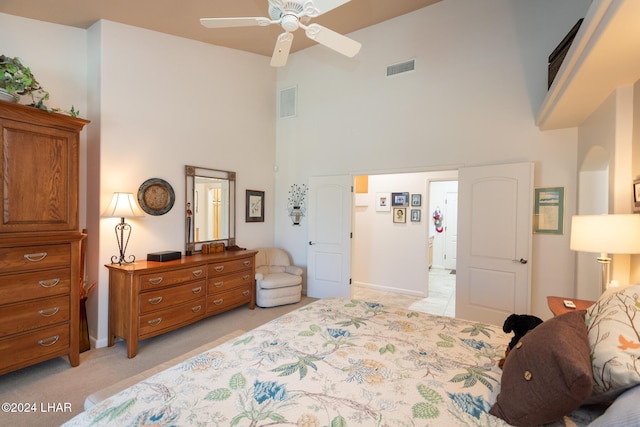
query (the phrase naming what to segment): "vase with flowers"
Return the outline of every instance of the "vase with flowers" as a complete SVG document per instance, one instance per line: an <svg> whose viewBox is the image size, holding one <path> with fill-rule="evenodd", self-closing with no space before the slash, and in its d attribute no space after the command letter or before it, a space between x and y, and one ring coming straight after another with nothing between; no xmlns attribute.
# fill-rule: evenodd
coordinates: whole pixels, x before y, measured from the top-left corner
<svg viewBox="0 0 640 427"><path fill-rule="evenodd" d="M306 210L305 205L305 198L307 190L307 186L303 184L299 186L297 184L293 184L289 192L289 215L292 220L293 225L300 225L301 220L304 215Z"/></svg>

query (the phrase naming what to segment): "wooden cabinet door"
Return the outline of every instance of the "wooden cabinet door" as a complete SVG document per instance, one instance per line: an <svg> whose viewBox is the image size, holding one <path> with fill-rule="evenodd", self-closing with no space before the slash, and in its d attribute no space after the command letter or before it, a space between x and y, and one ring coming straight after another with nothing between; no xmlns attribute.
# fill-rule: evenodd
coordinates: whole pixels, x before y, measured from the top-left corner
<svg viewBox="0 0 640 427"><path fill-rule="evenodd" d="M78 132L9 120L0 119L1 165L0 171L3 214L0 226L0 232L61 231L74 231L78 229L78 151L79 139Z"/></svg>

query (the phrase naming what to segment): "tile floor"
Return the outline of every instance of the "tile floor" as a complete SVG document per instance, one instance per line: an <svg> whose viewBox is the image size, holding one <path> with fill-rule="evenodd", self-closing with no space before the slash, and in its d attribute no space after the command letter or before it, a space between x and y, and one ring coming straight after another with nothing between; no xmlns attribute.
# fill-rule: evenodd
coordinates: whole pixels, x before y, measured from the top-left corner
<svg viewBox="0 0 640 427"><path fill-rule="evenodd" d="M414 310L442 316L455 317L455 304L456 274L451 274L451 270L438 269L432 268L429 274L429 296L423 299L418 297L356 286L352 286L352 293L351 297L361 299L385 302L393 301L394 304L404 306Z"/></svg>

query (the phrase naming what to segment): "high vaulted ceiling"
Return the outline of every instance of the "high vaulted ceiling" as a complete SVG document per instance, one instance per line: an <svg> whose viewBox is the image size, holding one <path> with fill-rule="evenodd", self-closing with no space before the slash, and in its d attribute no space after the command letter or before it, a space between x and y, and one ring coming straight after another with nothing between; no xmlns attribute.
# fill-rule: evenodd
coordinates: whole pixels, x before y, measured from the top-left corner
<svg viewBox="0 0 640 427"><path fill-rule="evenodd" d="M0 13L3 13L86 29L99 20L103 19L213 44L255 53L271 57L277 36L283 31L280 26L207 29L200 25L199 18L228 17L268 17L268 0L0 0ZM351 0L351 1L312 20L317 23L340 33L346 34L416 10L441 1L442 0ZM292 52L314 45L307 37L296 36L293 43Z"/></svg>

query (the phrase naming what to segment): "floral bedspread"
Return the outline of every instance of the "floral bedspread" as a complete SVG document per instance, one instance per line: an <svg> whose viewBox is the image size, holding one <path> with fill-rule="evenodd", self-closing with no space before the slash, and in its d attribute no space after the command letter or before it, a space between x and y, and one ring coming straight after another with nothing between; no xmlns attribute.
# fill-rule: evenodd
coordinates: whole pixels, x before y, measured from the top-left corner
<svg viewBox="0 0 640 427"><path fill-rule="evenodd" d="M467 426L471 425L502 426L507 424L487 413L499 392L501 372L497 365L509 340L500 327L422 313L401 308L357 300L332 298L314 302L147 379L98 404L69 421L66 426L110 425L247 426L295 425L300 426Z"/></svg>

